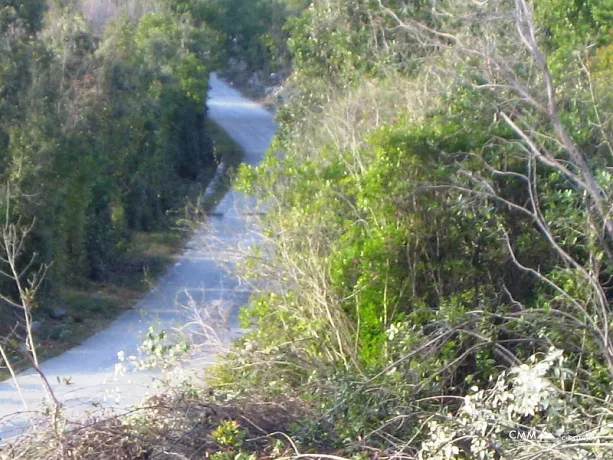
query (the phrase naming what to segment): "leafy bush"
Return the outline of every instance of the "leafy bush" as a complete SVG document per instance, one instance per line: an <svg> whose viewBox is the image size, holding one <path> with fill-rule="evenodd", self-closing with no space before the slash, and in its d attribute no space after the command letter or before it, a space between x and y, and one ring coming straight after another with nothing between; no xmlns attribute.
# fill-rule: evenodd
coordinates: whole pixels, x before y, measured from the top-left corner
<svg viewBox="0 0 613 460"><path fill-rule="evenodd" d="M613 230L607 214L611 206L609 127L611 104L603 88L609 77L606 4L569 5L561 1L531 3L519 0L508 2L316 2L289 26L296 96L279 111L280 131L262 165L242 171L243 190L254 195L267 210L261 221L264 242L244 270L257 289L242 317L253 328L216 370L222 383L249 395L255 388L272 396L297 391L322 409L336 445L350 450L363 443L382 452L424 458L517 458L521 451L500 433L511 421L537 429L569 427L582 410L608 417L587 399L595 398L606 406L613 372L610 335L610 240ZM603 458L609 436L602 432L600 445L560 446L550 450L551 458ZM528 383L541 383L549 371L557 372L555 385L531 390L530 414L516 407ZM478 414L493 413L490 425L466 418L467 404L479 404ZM538 365L534 359L553 347L564 352L564 370L549 356ZM526 449L526 458L547 449L535 443ZM556 397L567 412L553 410ZM568 27L567 10L576 18ZM437 423L428 433L427 419Z"/></svg>
<svg viewBox="0 0 613 460"><path fill-rule="evenodd" d="M220 38L213 27L188 15L176 13L162 5L132 21L122 17L110 18L102 34L96 35L82 17L76 15L70 1L49 7L47 21L42 21L46 3L29 2L10 2L0 8L0 32L4 49L0 61L0 180L4 185L2 207L12 220L37 221L27 240L25 257L38 254L38 263L53 263L44 286L43 298L56 295L60 286L85 280L108 281L126 243L136 231L168 228L173 222L169 214L183 205L188 192L209 178L204 171L216 167L212 142L208 135L205 108L209 73L219 65ZM11 283L1 282L0 291L10 294Z"/></svg>

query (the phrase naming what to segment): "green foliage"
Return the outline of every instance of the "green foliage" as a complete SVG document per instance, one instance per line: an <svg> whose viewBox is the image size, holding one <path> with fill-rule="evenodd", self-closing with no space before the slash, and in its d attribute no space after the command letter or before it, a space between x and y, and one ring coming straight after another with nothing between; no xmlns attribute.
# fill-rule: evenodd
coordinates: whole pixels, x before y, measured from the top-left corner
<svg viewBox="0 0 613 460"><path fill-rule="evenodd" d="M46 9L46 2L43 0L34 0L26 2L18 0L4 0L0 6L0 34L5 34L11 28L19 29L22 28L29 34L34 34L39 31L42 25L44 13Z"/></svg>
<svg viewBox="0 0 613 460"><path fill-rule="evenodd" d="M608 214L612 201L610 121L611 46L609 2L534 1L537 43L547 60L543 61L519 36L527 23L515 24L522 2L436 2L382 2L365 2L317 1L286 26L295 69L290 81L297 94L277 113L281 131L261 166L241 170L241 187L267 207L261 223L265 242L244 269L258 289L242 316L244 326L254 326L216 370L223 383L247 394L253 387L272 396L297 391L324 414L299 434L305 443L323 437L322 426L331 422L330 439L345 447L365 442L387 452L398 448L390 439L415 440L401 455L423 453L424 458L469 458L469 446L461 446L459 403L475 385L497 394L509 391L494 388L507 370L555 347L564 351L568 369L573 369L572 388L603 399L613 376L613 360L609 341L612 258ZM368 93L383 94L391 78L402 81L394 86L410 93L370 99ZM560 421L551 411L532 409L530 422ZM568 372L557 370L560 391L569 391ZM427 437L425 417L442 421ZM582 180L593 181L597 193L591 195ZM455 422L444 423L453 413Z"/></svg>
<svg viewBox="0 0 613 460"><path fill-rule="evenodd" d="M590 41L600 45L605 45L610 42L611 22L613 18L613 3L609 0L591 0L587 1L567 0L546 0L535 3L537 19L546 30L545 36L548 50L552 51L554 56L560 57L572 50L587 45Z"/></svg>
<svg viewBox="0 0 613 460"><path fill-rule="evenodd" d="M285 46L279 27L284 23L288 13L283 1L275 0L255 0L251 1L235 0L221 0L213 2L214 8L209 9L209 22L215 23L218 28L223 32L226 38L226 47L227 57L238 59L246 63L248 71L264 70L266 72L274 71L275 54L280 52L275 46Z"/></svg>
<svg viewBox="0 0 613 460"><path fill-rule="evenodd" d="M352 5L345 7L324 9L320 8L309 8L299 17L292 19L287 26L291 36L288 42L292 53L293 63L296 72L300 73L305 80L321 78L328 79L349 80L358 77L368 64L367 56L364 55L364 46L367 42L364 37L366 30L356 30L352 28L340 28L331 26L339 21L347 21L350 17Z"/></svg>
<svg viewBox="0 0 613 460"><path fill-rule="evenodd" d="M82 278L106 281L132 234L140 230L151 231L173 224L168 214L182 206L188 190L196 184L201 187L208 171L215 168L213 145L207 133L205 106L208 84L207 74L219 64L221 40L211 25L167 8L143 15L135 24L124 17L108 23L102 36L93 36L88 24L68 7L54 4L44 28L42 20L46 4L38 1L10 2L0 7L0 182L11 186L11 214L38 221L28 243L28 251L39 254L42 262L54 262L46 285L48 295L63 282L78 282Z"/></svg>
<svg viewBox="0 0 613 460"><path fill-rule="evenodd" d="M224 447L240 449L247 434L246 430L240 428L239 423L235 420L223 420L216 429L212 431L211 436L217 443Z"/></svg>

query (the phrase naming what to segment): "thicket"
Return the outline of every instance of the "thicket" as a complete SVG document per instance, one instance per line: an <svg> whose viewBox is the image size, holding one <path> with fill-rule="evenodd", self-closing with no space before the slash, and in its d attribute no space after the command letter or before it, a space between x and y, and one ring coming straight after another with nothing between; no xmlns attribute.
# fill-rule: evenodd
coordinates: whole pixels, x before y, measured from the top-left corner
<svg viewBox="0 0 613 460"><path fill-rule="evenodd" d="M291 71L291 54L288 47L289 32L285 27L287 21L296 16L309 5L307 0L212 0L202 3L199 11L224 34L224 44L225 64L221 70L223 76L255 97L264 96L266 86L278 86Z"/></svg>
<svg viewBox="0 0 613 460"><path fill-rule="evenodd" d="M264 242L246 273L257 288L243 321L255 328L242 339L216 373L223 383L239 391L270 395L299 394L321 409L307 430L313 439L332 438L347 453L359 451L410 458L607 458L611 456L613 352L611 306L612 221L611 66L613 2L495 0L491 1L393 1L319 0L287 23L296 96L279 111L280 133L262 165L242 172L243 189L258 197L267 215L261 220ZM554 433L555 443L513 441L510 430ZM587 435L584 439L563 440L569 435Z"/></svg>
<svg viewBox="0 0 613 460"><path fill-rule="evenodd" d="M195 2L148 2L152 10L139 17L117 16L107 21L101 33L94 33L91 24L81 16L75 2L67 1L0 1L0 195L0 212L7 223L33 224L16 263L23 285L40 265L51 265L37 299L44 308L59 290L86 280L105 281L135 232L165 229L173 223L171 212L181 207L186 199L206 187L204 181L216 167L215 151L207 131L206 102L209 72L218 67L221 56L222 34L199 18L193 11ZM13 327L16 311L7 301L0 306L3 333ZM19 298L13 274L0 280L0 292L9 298Z"/></svg>

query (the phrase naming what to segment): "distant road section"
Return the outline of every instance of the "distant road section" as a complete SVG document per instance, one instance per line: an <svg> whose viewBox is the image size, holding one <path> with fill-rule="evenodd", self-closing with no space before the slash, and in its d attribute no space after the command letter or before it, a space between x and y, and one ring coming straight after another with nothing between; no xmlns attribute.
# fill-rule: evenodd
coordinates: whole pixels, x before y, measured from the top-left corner
<svg viewBox="0 0 613 460"><path fill-rule="evenodd" d="M65 405L68 416L73 417L104 407L123 410L138 402L145 396L156 392L156 384L159 374L155 372L141 372L116 375L119 351L126 355L136 355L145 333L150 326L167 329L188 322L194 308L222 342L229 342L240 333L237 322L239 308L247 299L249 291L232 273L233 258L255 241L256 234L244 211L250 200L238 192L230 191L216 207L211 218L187 245L185 251L174 266L160 279L156 287L132 309L121 316L106 329L94 335L78 346L42 364L42 369L59 400ZM245 152L245 162L252 165L259 163L269 146L276 129L272 115L260 106L242 97L240 93L213 74L210 80L209 102L209 117L222 127ZM0 442L18 434L27 426L28 417L13 381L0 382ZM24 393L29 411L39 411L44 396L39 377L31 370L18 375L19 385ZM201 367L216 356L213 351L194 367Z"/></svg>

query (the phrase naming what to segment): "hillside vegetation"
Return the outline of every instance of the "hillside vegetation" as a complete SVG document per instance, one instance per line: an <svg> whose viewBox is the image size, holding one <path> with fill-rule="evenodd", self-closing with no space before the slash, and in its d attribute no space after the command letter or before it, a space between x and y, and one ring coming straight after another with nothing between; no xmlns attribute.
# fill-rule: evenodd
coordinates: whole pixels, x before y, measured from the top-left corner
<svg viewBox="0 0 613 460"><path fill-rule="evenodd" d="M216 2L187 2L219 28L224 57L242 60L245 72L268 71L291 63L290 100L278 109L279 132L262 165L241 168L238 187L256 197L265 211L260 219L263 241L242 269L255 290L241 317L249 330L212 370L208 391L184 387L155 400L136 417L98 422L67 438L56 435L30 443L20 452L39 453L58 445L69 458L192 458L239 459L272 458L509 459L613 459L613 316L613 175L612 102L613 2L560 0L315 0L311 3L269 0ZM94 243L83 234L83 261L92 265L106 234L96 227ZM119 195L108 195L107 206L69 207L108 216L131 215L111 212ZM14 190L27 186L31 162L23 161ZM138 25L134 48L147 54ZM182 149L171 171L181 176ZM154 14L140 24L160 24L163 18ZM31 50L30 39L21 38L18 49ZM32 216L23 203L11 212ZM143 178L143 197L151 183ZM57 271L68 266L60 256Z"/></svg>
<svg viewBox="0 0 613 460"><path fill-rule="evenodd" d="M256 329L243 338L218 372L220 380L241 392L267 392L271 398L298 394L320 414L300 429L305 438L334 444L346 456L357 454L425 459L506 458L611 458L613 343L611 336L613 197L610 99L613 3L558 0L434 1L386 1L318 0L287 24L295 97L279 111L280 132L263 165L243 172L242 185L265 205L267 216L261 221L266 241L248 274L259 288L243 318ZM516 441L517 431L556 437L554 442Z"/></svg>
<svg viewBox="0 0 613 460"><path fill-rule="evenodd" d="M131 256L144 234L150 250L157 244L152 234L164 235L175 223L176 212L205 188L219 160L208 132L205 105L209 72L218 67L221 56L221 33L195 17L176 10L175 2L155 3L145 15L115 15L95 30L79 12L74 1L0 1L0 209L2 216L2 249L0 321L1 343L9 355L21 355L15 349L33 322L38 322L37 339L62 339L73 334L70 324L47 327L48 318L59 319L66 314L72 297L79 300L71 322L83 322L110 308L104 300L87 299L87 292L105 288L100 283L118 284L117 280L141 277L147 264L143 256ZM157 239L177 240L177 236L169 235Z"/></svg>

